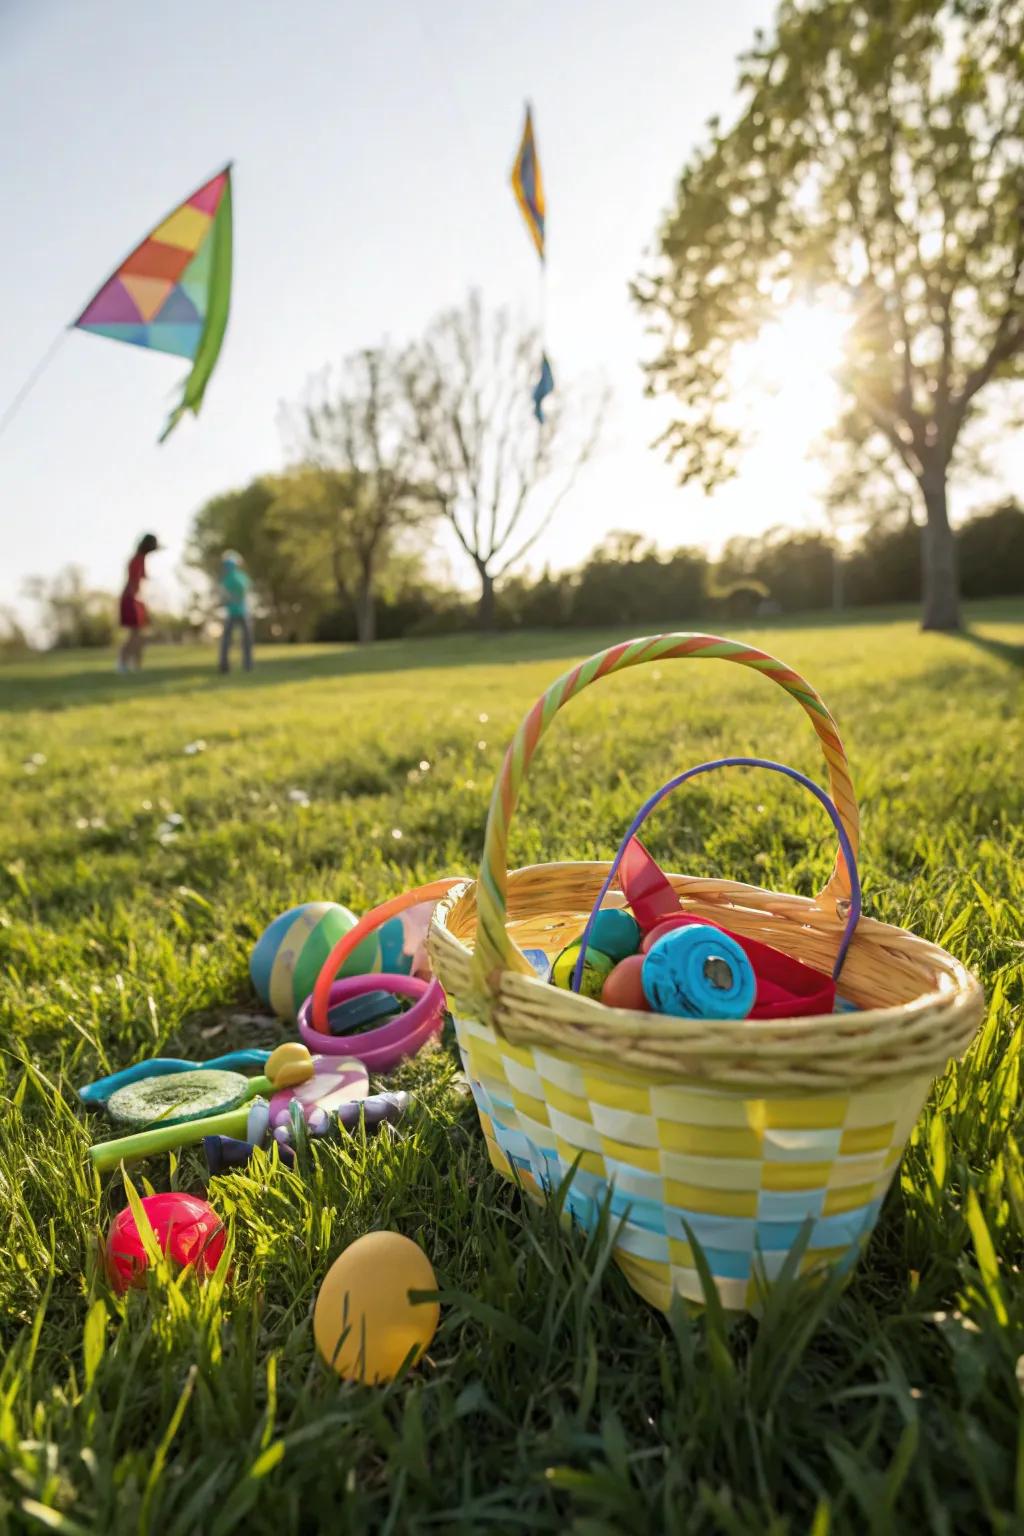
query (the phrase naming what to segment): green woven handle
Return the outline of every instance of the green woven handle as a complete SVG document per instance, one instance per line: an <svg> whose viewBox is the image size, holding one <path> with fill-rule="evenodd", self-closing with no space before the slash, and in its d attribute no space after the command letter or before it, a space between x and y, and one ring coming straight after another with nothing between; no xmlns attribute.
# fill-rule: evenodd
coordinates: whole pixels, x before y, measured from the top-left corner
<svg viewBox="0 0 1024 1536"><path fill-rule="evenodd" d="M856 855L859 843L859 816L845 752L834 720L815 690L801 677L778 660L754 648L719 637L699 634L671 634L632 640L600 652L560 677L524 717L509 747L490 804L477 891L477 929L474 958L478 978L492 990L503 969L530 974L533 969L506 933L508 831L526 773L541 739L559 709L589 685L610 674L641 664L672 659L725 659L764 673L797 699L809 717L821 743L828 770L830 792ZM820 900L835 902L849 898L850 888L845 864L840 853Z"/></svg>

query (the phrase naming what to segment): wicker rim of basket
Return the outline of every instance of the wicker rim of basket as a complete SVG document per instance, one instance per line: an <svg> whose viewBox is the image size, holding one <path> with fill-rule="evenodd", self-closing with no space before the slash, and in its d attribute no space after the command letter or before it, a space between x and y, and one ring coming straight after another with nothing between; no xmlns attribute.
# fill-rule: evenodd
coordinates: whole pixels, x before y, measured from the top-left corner
<svg viewBox="0 0 1024 1536"><path fill-rule="evenodd" d="M792 1019L709 1021L614 1009L513 970L492 971L483 987L473 956L478 881L453 888L434 910L428 939L432 963L457 1015L485 1021L513 1045L533 1046L667 1079L688 1078L736 1088L840 1090L943 1069L973 1039L983 1011L983 991L975 976L941 948L902 929L867 918L860 919L843 974L843 991L862 1011ZM668 875L685 910L717 920L744 936L761 939L820 969L829 969L842 926L839 917L813 900L725 880ZM611 864L574 862L526 867L508 874L508 920L519 948L539 945L551 951L576 938ZM623 893L612 890L609 905L624 905Z"/></svg>

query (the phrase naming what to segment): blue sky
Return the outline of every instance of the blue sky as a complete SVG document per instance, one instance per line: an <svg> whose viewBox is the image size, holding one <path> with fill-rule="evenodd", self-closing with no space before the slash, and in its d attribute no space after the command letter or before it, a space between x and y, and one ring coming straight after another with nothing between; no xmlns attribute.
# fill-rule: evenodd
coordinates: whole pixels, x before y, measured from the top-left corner
<svg viewBox="0 0 1024 1536"><path fill-rule="evenodd" d="M155 442L184 371L182 362L73 332L0 443L1 603L16 600L26 576L78 561L97 584L115 589L138 534L152 528L169 548L154 572L170 591L193 511L209 496L283 462L277 410L321 366L383 338L410 340L439 309L478 284L487 300L536 314L538 265L507 183L526 96L532 98L549 209L548 342L560 384L604 376L615 396L602 448L537 554L565 565L610 527L638 528L666 543L710 542L780 521L813 521L817 470L803 462L803 429L778 431L747 460L740 480L709 502L696 490L681 492L650 443L659 428L658 408L643 400L638 362L644 339L626 289L653 237L683 160L711 113L729 114L736 56L773 14L771 0L642 0L535 0L503 7L460 0L385 0L373 7L336 0L294 0L287 6L258 6L238 0L178 0L172 7L129 0L4 0L0 5L0 117L5 145L0 290L5 296L0 411L68 321L147 228L229 158L235 159L236 271L231 326L200 419L187 418L163 448Z"/></svg>

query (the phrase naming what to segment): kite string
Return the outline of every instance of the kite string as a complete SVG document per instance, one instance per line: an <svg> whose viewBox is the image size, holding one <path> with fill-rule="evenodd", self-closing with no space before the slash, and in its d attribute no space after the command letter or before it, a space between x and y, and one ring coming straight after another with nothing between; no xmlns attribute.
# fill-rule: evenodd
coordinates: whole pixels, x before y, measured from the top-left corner
<svg viewBox="0 0 1024 1536"><path fill-rule="evenodd" d="M547 269L546 253L547 241L546 228L545 231L545 256L540 262L539 285L539 329L541 344L542 358L546 356L547 304L547 283L546 279Z"/></svg>
<svg viewBox="0 0 1024 1536"><path fill-rule="evenodd" d="M65 327L56 337L14 397L0 418L0 437L8 427L37 383L52 362L68 333Z"/></svg>

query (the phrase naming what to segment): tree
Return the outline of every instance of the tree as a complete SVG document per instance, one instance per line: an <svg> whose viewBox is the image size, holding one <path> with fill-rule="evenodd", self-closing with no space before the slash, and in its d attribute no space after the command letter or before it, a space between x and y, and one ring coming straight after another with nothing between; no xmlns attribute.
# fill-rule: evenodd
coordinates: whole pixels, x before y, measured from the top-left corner
<svg viewBox="0 0 1024 1536"><path fill-rule="evenodd" d="M1020 175L1024 146L1024 6L1021 0L781 0L774 37L760 36L740 68L740 118L726 133L713 120L709 140L682 172L676 206L661 231L659 260L633 291L664 342L648 369L648 388L673 394L682 408L663 438L685 481L697 477L709 490L733 474L744 435L727 415L732 352L798 295L842 309L849 319L848 346L836 375L844 390L843 436L853 460L877 460L880 449L912 479L922 510L923 625L948 630L959 624L959 581L947 503L948 477L960 467L964 430L1001 384L1021 380L1024 349L1024 229Z"/></svg>
<svg viewBox="0 0 1024 1536"><path fill-rule="evenodd" d="M223 552L230 548L241 554L253 584L256 612L265 614L272 634L289 636L311 632L317 616L330 594L330 581L311 582L304 551L273 513L282 494L284 476L261 476L240 489L226 492L209 500L196 514L191 532L188 559L214 583L219 579Z"/></svg>
<svg viewBox="0 0 1024 1536"><path fill-rule="evenodd" d="M430 483L435 503L476 571L480 583L479 622L483 630L495 627L495 586L532 549L550 523L596 444L604 402L576 413L576 425L553 398L545 402L543 422L537 421L531 400L543 352L536 332L516 326L504 308L486 317L479 295L473 292L462 307L441 314L421 342L408 349L403 364L404 393L418 447L421 479Z"/></svg>
<svg viewBox="0 0 1024 1536"><path fill-rule="evenodd" d="M338 590L354 601L360 644L374 641L377 582L385 562L402 532L425 523L431 501L413 478L414 441L401 408L397 358L385 347L361 351L347 359L336 382L327 371L310 381L301 404L285 412L285 421L303 466L318 473L319 480L292 481L292 488L307 491L306 525L326 538L331 554L331 567Z"/></svg>
<svg viewBox="0 0 1024 1536"><path fill-rule="evenodd" d="M9 659L26 654L31 650L31 643L19 616L9 605L0 606L0 656Z"/></svg>
<svg viewBox="0 0 1024 1536"><path fill-rule="evenodd" d="M964 591L966 597L1008 596L1024 593L1024 510L1013 499L996 506L975 512L958 530L958 543Z"/></svg>
<svg viewBox="0 0 1024 1536"><path fill-rule="evenodd" d="M56 649L73 649L107 646L113 641L115 629L116 599L109 594L89 586L81 567L71 563L52 577L31 576L25 583L25 594L38 605L51 645Z"/></svg>
<svg viewBox="0 0 1024 1536"><path fill-rule="evenodd" d="M578 571L572 589L571 621L576 625L647 624L654 622L678 627L694 618L704 604L707 558L699 551L684 548L663 554L641 534L630 531L612 531L599 543Z"/></svg>

